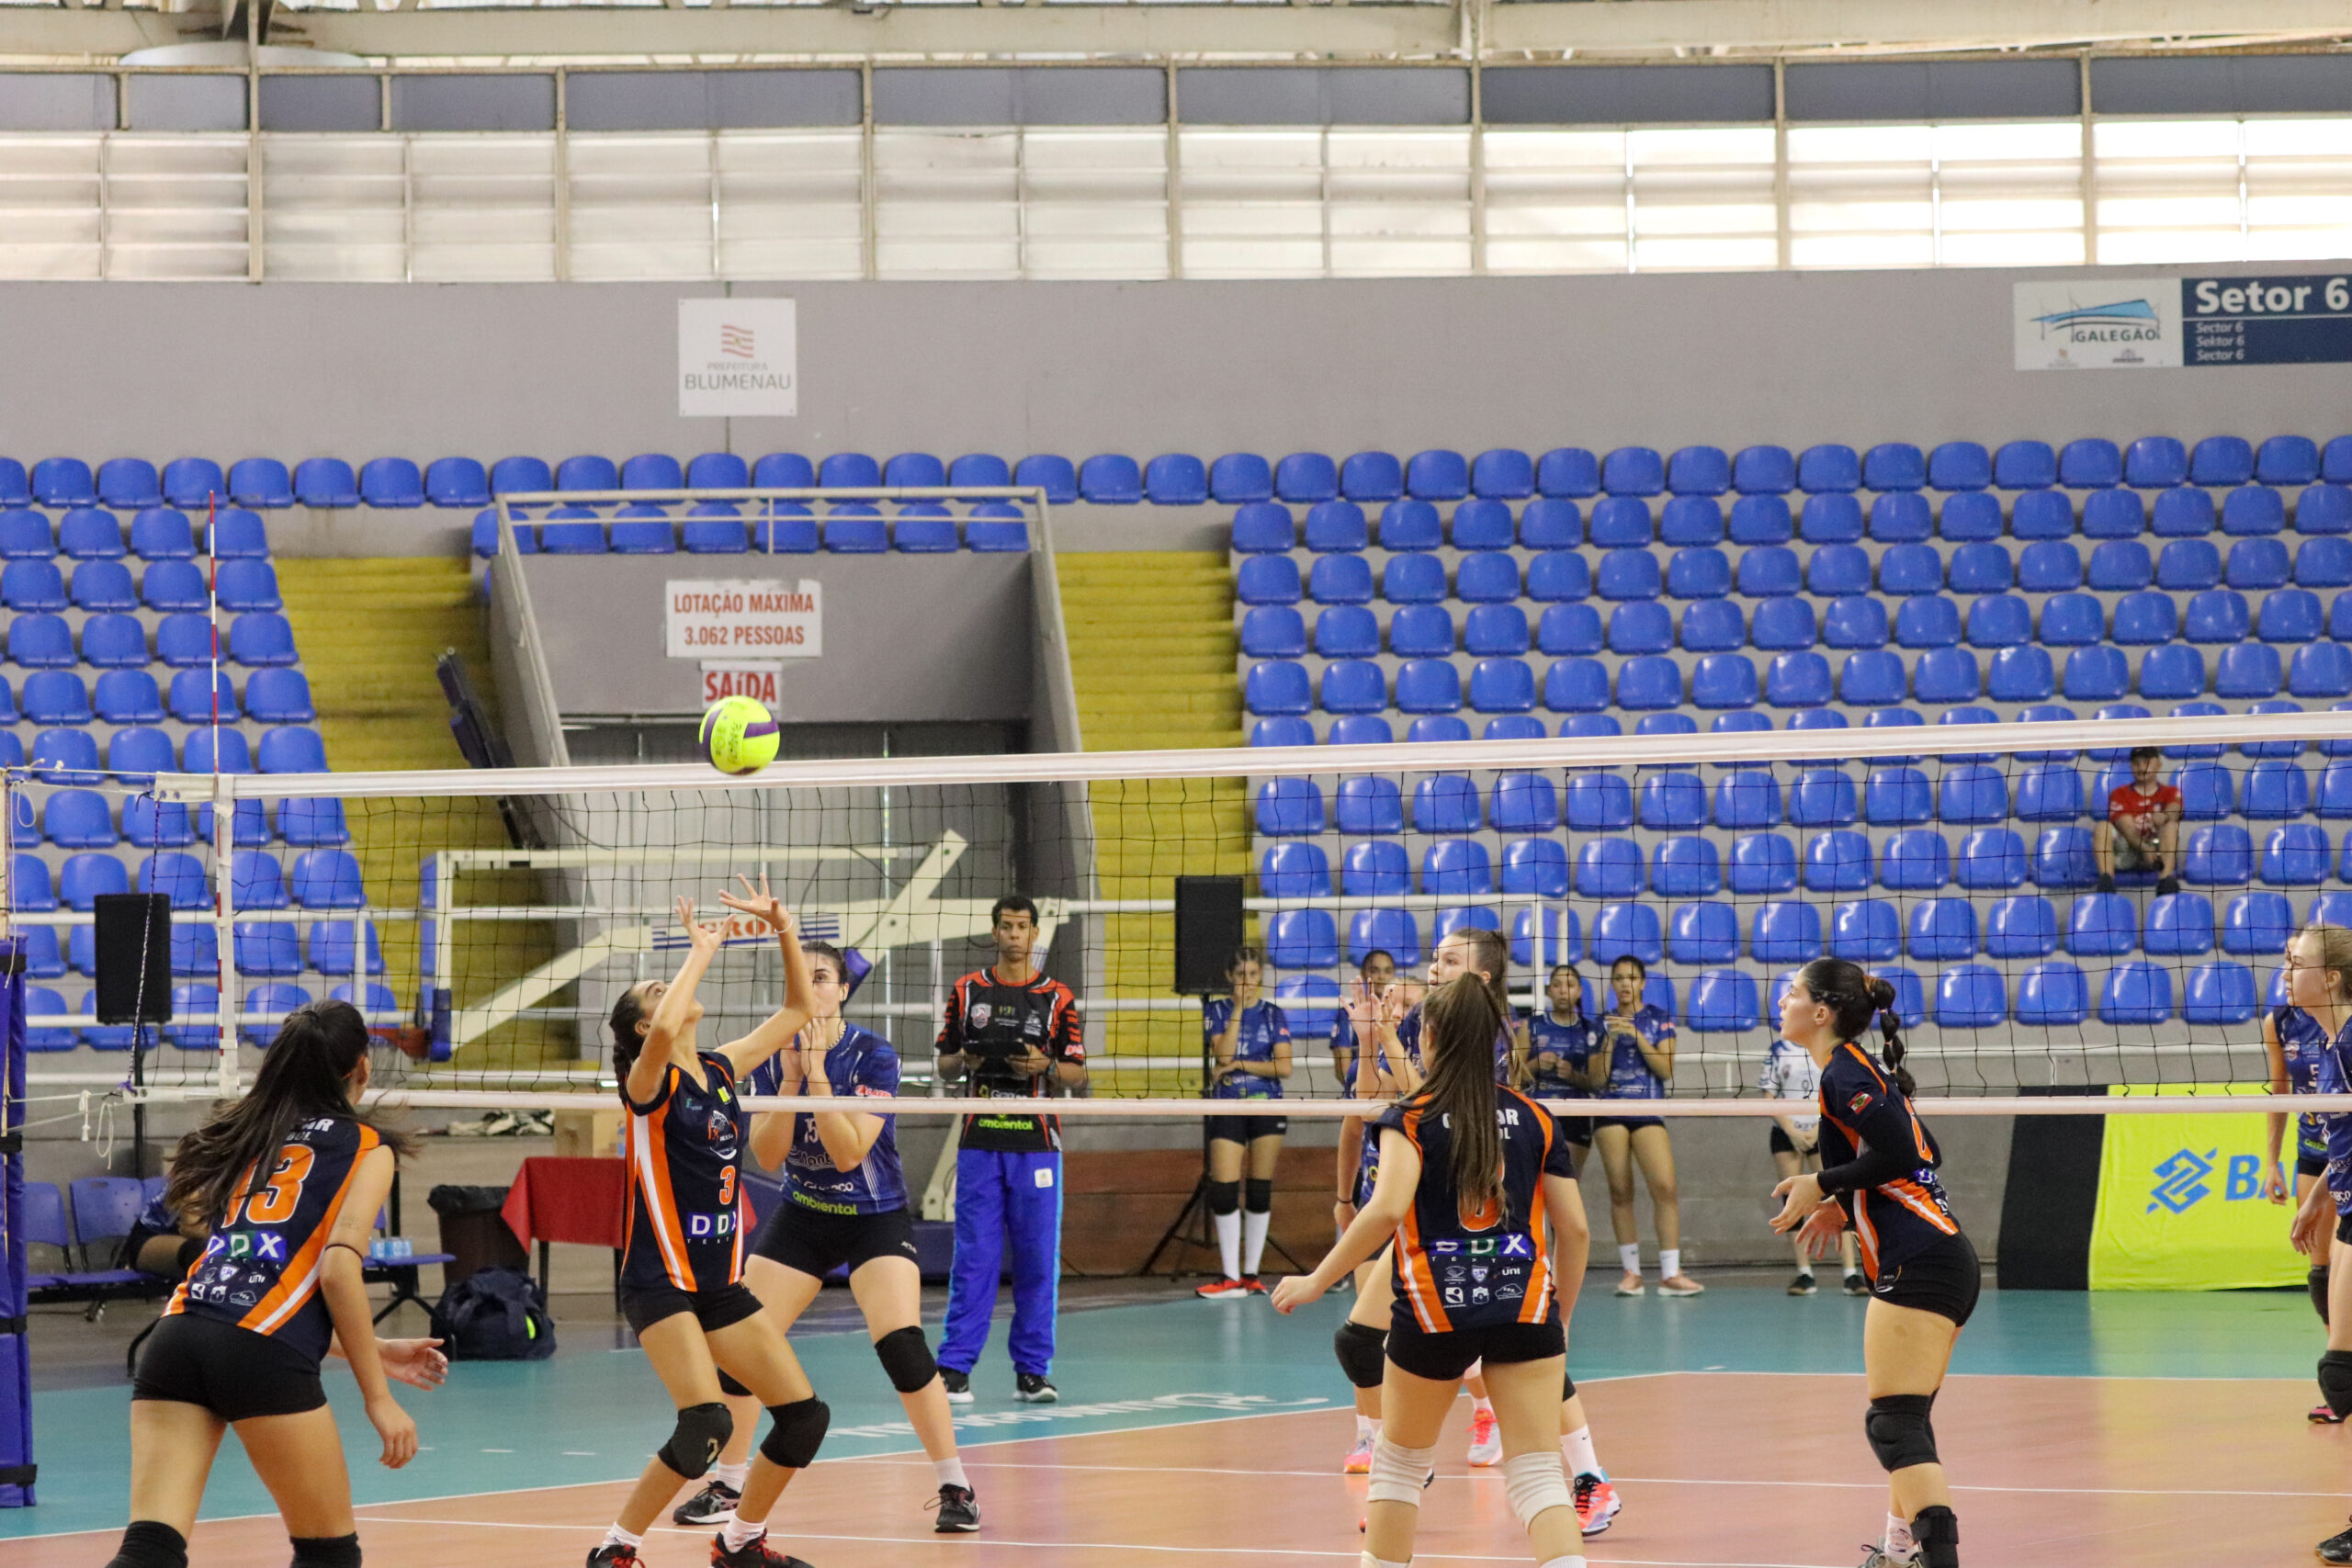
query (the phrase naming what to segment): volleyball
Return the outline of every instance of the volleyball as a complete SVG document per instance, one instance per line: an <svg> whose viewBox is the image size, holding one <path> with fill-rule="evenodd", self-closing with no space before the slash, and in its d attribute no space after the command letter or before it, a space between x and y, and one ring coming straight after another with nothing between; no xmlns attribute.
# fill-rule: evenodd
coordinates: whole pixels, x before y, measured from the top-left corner
<svg viewBox="0 0 2352 1568"><path fill-rule="evenodd" d="M745 695L725 697L707 709L700 727L700 741L707 759L718 772L737 775L754 773L775 760L779 747L779 728L775 719L761 703Z"/></svg>

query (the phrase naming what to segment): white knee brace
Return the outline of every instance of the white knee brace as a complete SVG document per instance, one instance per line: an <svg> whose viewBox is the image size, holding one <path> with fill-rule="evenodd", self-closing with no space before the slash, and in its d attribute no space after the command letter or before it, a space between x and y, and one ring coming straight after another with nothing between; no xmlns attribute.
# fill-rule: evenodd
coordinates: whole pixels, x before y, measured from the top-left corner
<svg viewBox="0 0 2352 1568"><path fill-rule="evenodd" d="M1574 1507L1574 1497L1566 1482L1561 1454L1555 1447L1507 1458L1503 1467L1508 1500L1523 1528L1531 1528L1537 1516L1555 1507Z"/></svg>
<svg viewBox="0 0 2352 1568"><path fill-rule="evenodd" d="M1404 1503L1418 1508L1423 1488L1433 1463L1435 1448L1406 1449L1391 1441L1385 1431L1374 1441L1369 1474L1368 1501Z"/></svg>

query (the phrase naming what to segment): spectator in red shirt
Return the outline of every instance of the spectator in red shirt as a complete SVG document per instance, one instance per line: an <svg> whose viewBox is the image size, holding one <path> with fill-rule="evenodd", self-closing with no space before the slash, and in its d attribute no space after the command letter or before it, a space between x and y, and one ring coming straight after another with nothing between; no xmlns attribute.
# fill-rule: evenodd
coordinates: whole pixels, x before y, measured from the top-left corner
<svg viewBox="0 0 2352 1568"><path fill-rule="evenodd" d="M2114 892L2116 874L2156 874L2159 895L2177 893L2177 844L2183 801L2179 788L2161 783L2162 751L2156 747L2141 747L2131 752L2132 782L2109 791L2106 819L2095 826L2095 852L2098 871L2098 890Z"/></svg>

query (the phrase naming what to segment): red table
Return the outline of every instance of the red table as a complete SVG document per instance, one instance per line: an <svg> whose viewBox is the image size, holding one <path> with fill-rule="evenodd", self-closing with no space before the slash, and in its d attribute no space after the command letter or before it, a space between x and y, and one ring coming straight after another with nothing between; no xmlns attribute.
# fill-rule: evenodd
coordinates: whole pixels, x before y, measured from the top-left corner
<svg viewBox="0 0 2352 1568"><path fill-rule="evenodd" d="M624 1235L626 1167L620 1158L542 1156L523 1159L500 1215L526 1248L537 1243L540 1283L545 1288L548 1279L548 1243L557 1242L613 1247L616 1286Z"/></svg>

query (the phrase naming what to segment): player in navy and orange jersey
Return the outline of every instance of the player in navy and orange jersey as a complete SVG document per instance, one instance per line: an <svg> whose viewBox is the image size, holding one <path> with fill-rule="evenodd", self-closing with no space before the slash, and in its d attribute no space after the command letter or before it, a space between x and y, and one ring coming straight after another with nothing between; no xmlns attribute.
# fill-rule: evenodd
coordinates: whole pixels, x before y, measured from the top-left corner
<svg viewBox="0 0 2352 1568"><path fill-rule="evenodd" d="M2272 1009L2263 1020L2264 1041L2270 1071L2270 1090L2275 1096L2317 1093L2322 1066L2328 1056L2329 1032L2312 1013L2290 1001ZM2325 1180L2327 1166L2326 1119L2308 1112L2294 1118L2297 1132L2294 1176L2290 1184L2280 1157L2288 1112L2273 1111L2267 1116L2267 1192L2272 1203L2301 1202ZM2329 1322L2331 1266L2324 1260L2314 1263L2307 1271L2307 1292L2324 1325ZM2324 1402L2308 1412L2311 1422L2335 1425L2344 1418Z"/></svg>
<svg viewBox="0 0 2352 1568"><path fill-rule="evenodd" d="M380 1342L374 1336L362 1270L369 1236L408 1139L364 1122L353 1108L368 1085L368 1029L350 1004L332 1001L300 1008L284 1021L248 1094L181 1141L164 1195L172 1213L210 1233L138 1359L131 1406L131 1518L110 1568L185 1568L187 1545L223 1429L232 1426L286 1520L298 1568L356 1568L361 1557L340 1438L320 1380L320 1363L333 1350L350 1362L389 1468L403 1466L416 1452L416 1428L388 1391L388 1376L431 1388L447 1369L432 1340Z"/></svg>
<svg viewBox="0 0 2352 1568"><path fill-rule="evenodd" d="M776 932L785 971L785 1005L747 1036L711 1052L697 1049L696 1031L705 1010L695 992L723 942L723 928L696 922L692 899L677 901L690 950L673 981L644 981L623 994L610 1014L614 1066L628 1118L624 1137L628 1211L621 1277L622 1309L678 1412L673 1432L645 1470L602 1544L588 1554L589 1568L638 1568L642 1538L684 1483L705 1475L732 1434L733 1418L721 1400L720 1367L766 1405L773 1421L746 1477L740 1504L710 1548L714 1568L806 1568L767 1544L764 1519L787 1483L814 1459L830 1418L782 1334L741 1280L745 1247L740 1174L747 1122L737 1083L789 1044L814 1011L809 974L789 916L765 886L741 878L742 895L721 894L720 903Z"/></svg>
<svg viewBox="0 0 2352 1568"><path fill-rule="evenodd" d="M1956 1222L1937 1174L1940 1150L1914 1111L1893 987L1844 960L1819 959L1804 966L1783 995L1781 1036L1808 1051L1819 1069L1821 1171L1790 1176L1774 1189L1785 1204L1771 1223L1776 1232L1800 1232L1815 1257L1825 1257L1850 1220L1871 1291L1864 1331L1868 1440L1891 1481L1886 1538L1864 1568L1918 1561L1927 1568L1958 1568L1957 1526L1929 1416L1958 1335L1973 1313L1982 1283L1979 1258ZM1883 1034L1882 1060L1876 1060L1857 1042L1875 1023Z"/></svg>
<svg viewBox="0 0 2352 1568"><path fill-rule="evenodd" d="M1374 1118L1383 1147L1374 1191L1314 1273L1280 1281L1272 1303L1285 1314L1318 1298L1356 1264L1389 1244L1397 1287L1385 1348L1382 1429L1374 1450L1363 1560L1369 1568L1396 1568L1411 1560L1420 1500L1439 1429L1469 1369L1481 1363L1501 1430L1506 1493L1545 1568L1584 1568L1579 1517L1559 1452L1559 1390L1565 1382L1565 1314L1553 1288L1553 1246L1578 1276L1589 1237L1566 1147L1548 1113L1526 1096L1495 1081L1494 1042L1510 1024L1498 987L1467 969L1434 987L1423 1007L1426 1077L1417 1091Z"/></svg>
<svg viewBox="0 0 2352 1568"><path fill-rule="evenodd" d="M969 1374L986 1343L1008 1235L1014 1295L1009 1345L1016 1374L1014 1398L1023 1403L1051 1403L1058 1394L1049 1377L1056 1342L1062 1193L1058 1121L1052 1117L1020 1113L1009 1105L1004 1111L971 1115L964 1120L957 1151L954 1261L938 1361L950 1402L970 1403ZM1079 1003L1068 986L1046 976L1033 960L1038 931L1036 906L1026 897L1010 894L991 906L991 934L998 954L994 965L961 976L950 990L937 1046L939 1073L945 1078L964 1077L967 1093L979 1098L1034 1101L1045 1097L1050 1082L1075 1089L1087 1082Z"/></svg>

